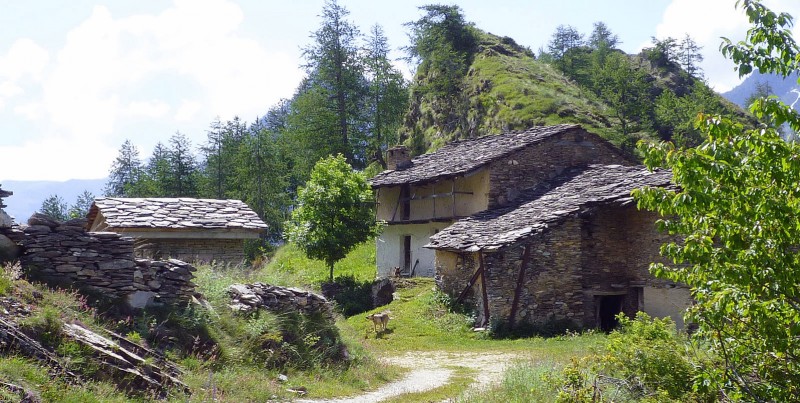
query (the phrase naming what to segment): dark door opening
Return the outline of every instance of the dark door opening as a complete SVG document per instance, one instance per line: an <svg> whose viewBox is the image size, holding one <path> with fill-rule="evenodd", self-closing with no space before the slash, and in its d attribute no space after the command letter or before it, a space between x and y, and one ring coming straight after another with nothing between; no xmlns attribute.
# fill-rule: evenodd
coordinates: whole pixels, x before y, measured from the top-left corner
<svg viewBox="0 0 800 403"><path fill-rule="evenodd" d="M605 332L609 332L618 326L618 321L616 317L622 310L624 295L605 295L603 296L598 296L597 306L598 318L598 324L601 330Z"/></svg>
<svg viewBox="0 0 800 403"><path fill-rule="evenodd" d="M407 275L411 270L411 235L405 235L403 242L403 273Z"/></svg>

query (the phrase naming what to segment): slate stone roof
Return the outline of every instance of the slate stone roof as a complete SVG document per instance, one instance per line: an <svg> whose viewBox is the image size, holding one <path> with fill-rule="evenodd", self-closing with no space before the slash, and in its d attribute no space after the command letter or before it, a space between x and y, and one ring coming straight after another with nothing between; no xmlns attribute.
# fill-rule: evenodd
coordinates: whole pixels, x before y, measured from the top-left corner
<svg viewBox="0 0 800 403"><path fill-rule="evenodd" d="M387 170L375 176L370 181L373 188L433 181L468 173L484 165L518 150L546 139L554 135L566 132L575 129L580 129L580 125L572 124L564 124L552 126L536 127L526 130L486 136L475 139L465 140L450 143L436 151L413 158L410 167L400 170Z"/></svg>
<svg viewBox="0 0 800 403"><path fill-rule="evenodd" d="M624 204L632 202L631 191L642 186L671 187L672 172L667 170L651 172L642 166L592 165L584 168L572 170L547 184L530 190L521 195L518 202L513 206L484 211L456 222L431 237L427 248L474 252L479 250L490 251L499 249L543 232L549 227L558 225L569 216L602 205L615 204Z"/></svg>
<svg viewBox="0 0 800 403"><path fill-rule="evenodd" d="M109 228L198 229L239 229L247 231L260 231L266 229L267 225L243 202L239 200L227 200L184 198L97 198L90 209L88 217L89 227L93 224L100 211Z"/></svg>

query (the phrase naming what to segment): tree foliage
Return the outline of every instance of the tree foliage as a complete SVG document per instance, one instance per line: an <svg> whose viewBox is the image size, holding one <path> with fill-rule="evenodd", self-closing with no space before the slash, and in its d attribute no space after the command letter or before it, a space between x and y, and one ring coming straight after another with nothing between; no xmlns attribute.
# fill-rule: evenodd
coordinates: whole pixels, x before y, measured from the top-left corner
<svg viewBox="0 0 800 403"><path fill-rule="evenodd" d="M359 152L360 138L364 135L359 124L359 114L365 89L358 43L361 34L357 27L346 19L350 12L333 0L327 0L323 8L321 26L312 35L314 42L302 51L306 61L305 69L309 75L307 83L308 95L300 93L304 96L314 98L309 103L299 103L297 107L309 106L313 108L324 108L325 113L309 115L310 118L323 120L312 124L325 126L329 136L325 140L330 143L333 153L341 153L352 163L363 166L363 151ZM303 107L299 112L305 114L312 111Z"/></svg>
<svg viewBox="0 0 800 403"><path fill-rule="evenodd" d="M84 190L81 194L77 196L75 203L70 206L67 215L70 219L86 217L88 214L89 210L94 202L94 195L90 192L88 190Z"/></svg>
<svg viewBox="0 0 800 403"><path fill-rule="evenodd" d="M38 211L39 212L52 218L59 221L65 221L69 218L67 204L63 197L56 194L53 194L44 200Z"/></svg>
<svg viewBox="0 0 800 403"><path fill-rule="evenodd" d="M132 186L138 181L142 171L142 164L140 159L138 149L127 138L120 148L119 153L112 165L109 174L109 179L105 186L104 191L105 196L110 197L129 197L132 190Z"/></svg>
<svg viewBox="0 0 800 403"><path fill-rule="evenodd" d="M770 127L747 128L724 117L702 114L696 122L705 139L697 148L679 149L668 143L642 145L648 167L666 167L672 170L677 189L642 189L634 193L640 207L658 211L664 218L658 222L659 226L679 239L663 246L661 252L675 264L653 264L650 269L658 276L688 284L696 303L689 309L688 318L699 326L698 335L708 340L711 351L720 358L720 365L703 368L704 374L696 379L696 388L715 388L726 400L769 401L797 401L800 397L800 290L797 286L800 275L800 227L796 218L800 212L800 146L782 140L775 129ZM785 76L798 70L796 45L788 33L793 19L786 14L776 14L755 0L737 2L746 12L752 25L744 41L736 44L726 40L722 46L723 53L733 59L742 75L753 67ZM779 125L787 121L795 130L800 128L800 116L775 98L757 100L750 109L759 117L768 116Z"/></svg>
<svg viewBox="0 0 800 403"><path fill-rule="evenodd" d="M297 208L293 211L286 229L290 241L295 243L311 258L323 260L330 269L330 281L333 282L333 264L341 259L358 244L376 234L377 228L374 217L373 200L372 191L363 174L353 171L342 155L322 159L316 164L306 185L299 191Z"/></svg>

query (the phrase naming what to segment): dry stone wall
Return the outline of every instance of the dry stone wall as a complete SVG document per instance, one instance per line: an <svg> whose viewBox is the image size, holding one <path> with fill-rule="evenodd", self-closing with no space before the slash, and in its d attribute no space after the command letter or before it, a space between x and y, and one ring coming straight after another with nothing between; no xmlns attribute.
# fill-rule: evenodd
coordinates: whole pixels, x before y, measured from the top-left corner
<svg viewBox="0 0 800 403"><path fill-rule="evenodd" d="M293 288L289 288L260 283L252 284L234 284L227 289L232 301L229 307L235 311L246 313L252 312L260 308L279 313L298 312L308 315L320 314L333 321L333 312L330 304L325 297L311 292Z"/></svg>
<svg viewBox="0 0 800 403"><path fill-rule="evenodd" d="M20 259L23 270L29 278L51 284L68 285L84 291L92 292L106 297L125 300L131 307L140 308L153 304L166 303L173 304L191 300L196 288L192 282L194 267L180 260L157 261L146 259L138 259L134 257L133 239L111 232L85 232L86 219L81 219L59 222L41 214L34 214L29 220L27 226L15 228L9 234L22 248Z"/></svg>

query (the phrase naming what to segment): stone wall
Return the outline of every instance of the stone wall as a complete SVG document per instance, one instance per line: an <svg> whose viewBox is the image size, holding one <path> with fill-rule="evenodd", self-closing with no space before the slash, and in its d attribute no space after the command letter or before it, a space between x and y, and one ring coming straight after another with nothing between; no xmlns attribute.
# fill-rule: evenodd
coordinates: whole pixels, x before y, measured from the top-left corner
<svg viewBox="0 0 800 403"><path fill-rule="evenodd" d="M668 236L657 231L654 224L656 217L653 213L638 211L634 205L622 206L602 206L590 213L569 217L565 222L526 242L504 248L494 253L484 253L489 307L489 321L509 321L520 268L522 264L525 247L530 246L529 262L525 271L515 322L543 325L557 321L587 328L598 327L598 310L601 299L610 296L619 296L622 303L622 312L632 316L639 309L677 319L690 302L685 286L654 277L648 270L649 264L660 259L659 246L668 240ZM454 296L461 292L479 265L477 254L458 254L437 250L437 280L448 287L442 291ZM480 278L469 295L476 306L477 323L484 323ZM659 299L645 300L645 295L660 295Z"/></svg>
<svg viewBox="0 0 800 403"><path fill-rule="evenodd" d="M332 307L325 297L311 292L293 288L289 288L260 283L252 284L234 284L227 289L232 301L229 307L235 311L247 313L263 308L276 313L298 312L308 315L320 314L332 321L333 317Z"/></svg>
<svg viewBox="0 0 800 403"><path fill-rule="evenodd" d="M179 260L158 261L134 258L133 239L111 232L85 232L86 219L76 219L61 223L41 214L34 214L29 220L27 226L22 226L9 235L23 248L20 260L23 270L27 277L51 284L70 286L106 297L124 299L131 307L139 308L155 303L177 303L191 300L196 288L192 282L194 267Z"/></svg>
<svg viewBox="0 0 800 403"><path fill-rule="evenodd" d="M580 129L575 129L568 132L553 136L538 144L534 144L490 164L490 172L489 209L506 205L517 197L521 191L531 188L545 181L550 180L560 175L568 168L592 164L609 164L630 165L634 164L622 156L618 150L597 136Z"/></svg>
<svg viewBox="0 0 800 403"><path fill-rule="evenodd" d="M190 262L197 262L212 263L227 265L240 265L245 261L244 246L244 239L149 239L143 238L136 240L136 253L138 257L154 259L172 258Z"/></svg>

